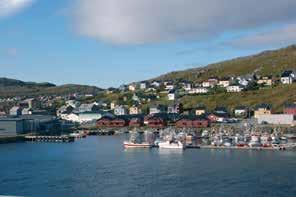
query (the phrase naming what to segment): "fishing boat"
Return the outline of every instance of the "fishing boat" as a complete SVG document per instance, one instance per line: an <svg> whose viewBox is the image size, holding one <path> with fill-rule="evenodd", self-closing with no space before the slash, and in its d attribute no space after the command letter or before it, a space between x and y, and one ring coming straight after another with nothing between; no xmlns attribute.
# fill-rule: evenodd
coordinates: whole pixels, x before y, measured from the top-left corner
<svg viewBox="0 0 296 197"><path fill-rule="evenodd" d="M144 141L140 139L139 138L138 134L136 133L132 133L134 134L131 134L129 141L124 141L123 144L125 148L151 148L152 146L152 144L146 141Z"/></svg>
<svg viewBox="0 0 296 197"><path fill-rule="evenodd" d="M253 134L252 136L251 134L251 140L248 145L250 146L248 147L261 147L262 145L260 142L260 137L257 135Z"/></svg>
<svg viewBox="0 0 296 197"><path fill-rule="evenodd" d="M153 146L150 144L145 142L139 143L127 141L123 141L125 142L123 143L125 148L150 148Z"/></svg>
<svg viewBox="0 0 296 197"><path fill-rule="evenodd" d="M183 149L185 148L184 144L180 141L176 140L178 141L169 141L159 142L158 144L159 148L172 149Z"/></svg>

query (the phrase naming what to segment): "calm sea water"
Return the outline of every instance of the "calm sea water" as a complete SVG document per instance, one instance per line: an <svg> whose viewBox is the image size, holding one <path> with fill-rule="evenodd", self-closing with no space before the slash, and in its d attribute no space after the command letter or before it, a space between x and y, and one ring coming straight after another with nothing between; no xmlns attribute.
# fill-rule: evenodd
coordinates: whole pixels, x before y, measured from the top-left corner
<svg viewBox="0 0 296 197"><path fill-rule="evenodd" d="M54 196L80 197L97 196L167 196L171 197L176 196L268 196L296 196L296 152L281 152L233 150L207 150L163 151L155 149L147 150L124 150L122 146L123 137L116 136L106 137L93 136L68 144L42 143L25 143L0 145L0 195L11 195L41 197Z"/></svg>

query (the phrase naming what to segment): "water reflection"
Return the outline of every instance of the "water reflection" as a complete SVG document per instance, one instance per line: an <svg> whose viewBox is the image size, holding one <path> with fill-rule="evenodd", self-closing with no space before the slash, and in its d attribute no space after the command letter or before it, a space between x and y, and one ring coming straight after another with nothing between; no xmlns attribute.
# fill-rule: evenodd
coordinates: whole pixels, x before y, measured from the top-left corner
<svg viewBox="0 0 296 197"><path fill-rule="evenodd" d="M184 149L164 149L160 148L159 150L158 148L159 155L167 156L170 155L182 155L184 151L182 150Z"/></svg>

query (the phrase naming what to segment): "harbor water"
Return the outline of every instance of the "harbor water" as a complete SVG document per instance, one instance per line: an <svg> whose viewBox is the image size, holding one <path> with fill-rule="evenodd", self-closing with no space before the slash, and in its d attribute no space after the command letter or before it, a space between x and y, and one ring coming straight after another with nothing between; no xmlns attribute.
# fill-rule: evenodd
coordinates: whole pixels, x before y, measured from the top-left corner
<svg viewBox="0 0 296 197"><path fill-rule="evenodd" d="M170 197L179 196L228 196L296 196L296 152L290 151L219 150L203 149L170 150L150 149L124 149L122 143L125 136L94 136L78 140L73 143L29 143L0 144L0 195L30 196L34 197L65 196L74 197L111 196L166 196Z"/></svg>

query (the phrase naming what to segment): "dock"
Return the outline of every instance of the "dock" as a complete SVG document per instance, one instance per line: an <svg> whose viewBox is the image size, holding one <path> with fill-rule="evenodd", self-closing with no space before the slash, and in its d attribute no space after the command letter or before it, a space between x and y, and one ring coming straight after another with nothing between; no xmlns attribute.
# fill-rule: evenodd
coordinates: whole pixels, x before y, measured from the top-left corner
<svg viewBox="0 0 296 197"><path fill-rule="evenodd" d="M66 136L66 135L64 136L25 136L25 141L30 142L68 142L66 143L70 142L74 142L75 138L70 136Z"/></svg>
<svg viewBox="0 0 296 197"><path fill-rule="evenodd" d="M201 148L199 149L214 149L218 150L216 149L227 150L259 150L257 151L262 150L276 151L279 150L285 150L285 148L283 147L246 147L248 146L244 147L230 146L231 147L223 146L217 146L207 145L203 145L199 147Z"/></svg>

